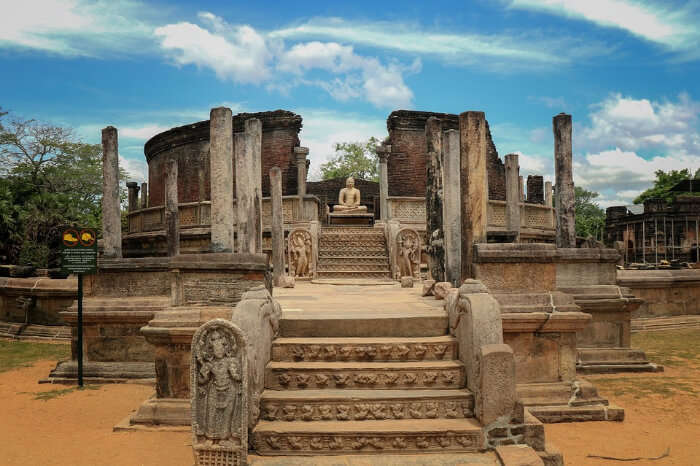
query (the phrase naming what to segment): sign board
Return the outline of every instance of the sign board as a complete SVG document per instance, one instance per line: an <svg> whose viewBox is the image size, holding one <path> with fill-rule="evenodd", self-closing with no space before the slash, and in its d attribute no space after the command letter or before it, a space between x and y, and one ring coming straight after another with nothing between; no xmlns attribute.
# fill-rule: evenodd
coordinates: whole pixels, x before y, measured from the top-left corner
<svg viewBox="0 0 700 466"><path fill-rule="evenodd" d="M61 239L61 248L62 270L74 274L94 274L97 270L97 238L95 230L91 228L79 228L68 228L63 231Z"/></svg>

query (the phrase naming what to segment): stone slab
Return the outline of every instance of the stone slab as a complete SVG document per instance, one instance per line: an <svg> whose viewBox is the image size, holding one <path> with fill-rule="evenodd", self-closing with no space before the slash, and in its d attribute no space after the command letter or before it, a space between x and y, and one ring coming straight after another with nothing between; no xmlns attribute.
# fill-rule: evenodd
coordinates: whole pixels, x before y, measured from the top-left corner
<svg viewBox="0 0 700 466"><path fill-rule="evenodd" d="M503 466L544 466L544 462L532 448L526 445L512 445L508 446L501 446L494 448Z"/></svg>
<svg viewBox="0 0 700 466"><path fill-rule="evenodd" d="M466 465L501 466L494 452L474 453L461 453L449 454L443 453L415 454L408 455L396 454L383 454L379 456L362 455L306 456L302 457L294 456L273 456L247 455L250 466L306 466L310 464L318 466L432 466L459 466Z"/></svg>

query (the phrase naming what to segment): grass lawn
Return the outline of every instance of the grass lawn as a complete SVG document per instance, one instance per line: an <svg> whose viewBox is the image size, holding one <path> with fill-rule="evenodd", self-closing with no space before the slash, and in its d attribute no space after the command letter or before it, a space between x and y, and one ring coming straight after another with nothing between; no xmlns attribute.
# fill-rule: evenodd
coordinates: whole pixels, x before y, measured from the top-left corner
<svg viewBox="0 0 700 466"><path fill-rule="evenodd" d="M70 343L51 343L29 342L0 339L0 373L16 368L30 366L35 362L41 360L58 360L70 358Z"/></svg>

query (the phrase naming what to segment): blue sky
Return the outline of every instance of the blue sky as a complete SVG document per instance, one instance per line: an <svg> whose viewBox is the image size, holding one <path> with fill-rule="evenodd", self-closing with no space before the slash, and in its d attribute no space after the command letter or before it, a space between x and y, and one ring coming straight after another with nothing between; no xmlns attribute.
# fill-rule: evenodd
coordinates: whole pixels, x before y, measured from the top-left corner
<svg viewBox="0 0 700 466"><path fill-rule="evenodd" d="M15 115L71 126L85 142L99 142L99 129L111 123L120 129L120 160L136 180L146 176L142 145L151 136L168 128L208 118L209 108L225 104L236 112L287 109L303 115L302 145L310 146L311 174L318 174L318 166L333 154L333 143L385 136L387 114L398 108L457 113L468 110L485 110L499 154L520 153L522 174L540 173L551 179L553 173L551 116L563 111L574 115L575 183L601 193L601 207L629 202L652 182L655 169L700 169L700 1L648 0L481 0L469 2L277 2L193 2L45 0L2 1L0 21L0 106Z"/></svg>

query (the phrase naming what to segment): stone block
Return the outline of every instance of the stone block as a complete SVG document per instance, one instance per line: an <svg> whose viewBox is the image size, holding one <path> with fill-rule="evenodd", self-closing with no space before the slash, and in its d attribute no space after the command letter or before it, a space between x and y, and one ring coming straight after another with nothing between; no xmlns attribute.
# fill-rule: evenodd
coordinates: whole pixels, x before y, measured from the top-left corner
<svg viewBox="0 0 700 466"><path fill-rule="evenodd" d="M536 452L530 447L526 445L509 445L507 446L498 446L495 450L503 466L544 466L544 462Z"/></svg>
<svg viewBox="0 0 700 466"><path fill-rule="evenodd" d="M500 419L510 420L516 403L515 362L513 351L507 344L487 344L480 347L478 356L480 367L480 371L478 375L478 390L475 407L475 415L483 425L488 425Z"/></svg>
<svg viewBox="0 0 700 466"><path fill-rule="evenodd" d="M413 277L409 276L403 276L405 277L401 277L401 287L404 288L413 288L414 284L414 280Z"/></svg>
<svg viewBox="0 0 700 466"><path fill-rule="evenodd" d="M425 297L428 296L432 296L434 293L434 287L436 283L435 280L425 280L423 283L423 287L422 289L421 296Z"/></svg>
<svg viewBox="0 0 700 466"><path fill-rule="evenodd" d="M448 282L439 282L435 284L433 292L436 300L440 300L445 299L448 293L452 288L452 284Z"/></svg>

